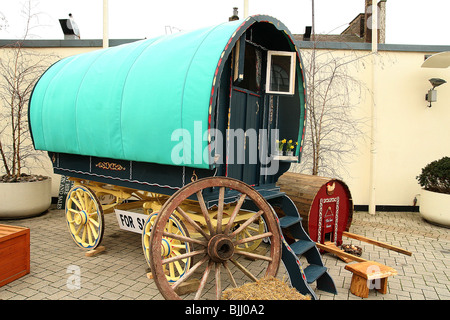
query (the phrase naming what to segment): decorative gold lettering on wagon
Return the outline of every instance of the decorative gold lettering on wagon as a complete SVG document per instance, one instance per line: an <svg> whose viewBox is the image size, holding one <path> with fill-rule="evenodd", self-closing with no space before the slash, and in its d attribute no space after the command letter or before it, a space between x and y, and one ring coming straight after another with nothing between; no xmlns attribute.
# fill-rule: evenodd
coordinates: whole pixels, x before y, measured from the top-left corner
<svg viewBox="0 0 450 320"><path fill-rule="evenodd" d="M126 170L126 168L119 164L110 162L98 162L95 166L102 169L109 170L118 171L122 171Z"/></svg>

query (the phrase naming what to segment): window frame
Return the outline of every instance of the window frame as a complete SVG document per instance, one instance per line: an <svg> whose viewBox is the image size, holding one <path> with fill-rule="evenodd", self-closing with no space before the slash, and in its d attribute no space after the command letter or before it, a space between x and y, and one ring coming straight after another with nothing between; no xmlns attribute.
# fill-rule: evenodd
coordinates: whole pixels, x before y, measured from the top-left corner
<svg viewBox="0 0 450 320"><path fill-rule="evenodd" d="M296 72L295 74L296 66L296 52L286 51L281 51L267 50L267 63L266 78L266 82L265 89L266 93L270 94L293 95L295 92L295 78ZM272 68L272 56L286 56L290 57L290 61L289 86L289 91L283 92L285 91L274 91L270 90L270 83Z"/></svg>

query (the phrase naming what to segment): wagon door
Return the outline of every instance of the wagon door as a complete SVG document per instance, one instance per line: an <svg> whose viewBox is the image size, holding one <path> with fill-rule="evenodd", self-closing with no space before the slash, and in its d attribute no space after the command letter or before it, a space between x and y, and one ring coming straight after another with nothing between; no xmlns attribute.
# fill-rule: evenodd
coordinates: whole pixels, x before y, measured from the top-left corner
<svg viewBox="0 0 450 320"><path fill-rule="evenodd" d="M261 127L261 116L263 112L262 86L261 82L263 69L263 54L262 50L245 42L245 36L242 36L235 49L233 69L233 84L231 88L231 103L230 107L227 143L228 148L227 175L234 178L241 180L251 185L255 185L259 180L259 130Z"/></svg>
<svg viewBox="0 0 450 320"><path fill-rule="evenodd" d="M258 180L258 165L259 161L258 156L258 135L260 120L260 96L253 93L244 91L239 88L233 88L231 103L230 120L230 129L228 133L228 138L234 142L228 144L231 149L228 165L228 176L236 178L253 186Z"/></svg>

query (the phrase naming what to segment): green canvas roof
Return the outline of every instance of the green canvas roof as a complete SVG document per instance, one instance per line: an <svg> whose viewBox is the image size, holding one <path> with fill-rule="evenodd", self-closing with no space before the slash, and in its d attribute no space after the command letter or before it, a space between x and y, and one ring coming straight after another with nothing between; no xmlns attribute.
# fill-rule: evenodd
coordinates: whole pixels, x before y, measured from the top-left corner
<svg viewBox="0 0 450 320"><path fill-rule="evenodd" d="M240 35L258 19L252 18L245 21L239 20L190 32L183 32L72 56L62 59L49 68L42 76L35 87L30 100L29 121L35 148L48 151L173 165L171 150L180 142L170 139L174 130L181 128L194 135L194 123L201 123L203 131L207 130L216 86L216 77L223 66L224 55L228 53ZM198 159L194 154L208 148L208 141L202 140L202 148L191 149L190 159ZM211 164L204 162L191 165L191 167L209 168Z"/></svg>

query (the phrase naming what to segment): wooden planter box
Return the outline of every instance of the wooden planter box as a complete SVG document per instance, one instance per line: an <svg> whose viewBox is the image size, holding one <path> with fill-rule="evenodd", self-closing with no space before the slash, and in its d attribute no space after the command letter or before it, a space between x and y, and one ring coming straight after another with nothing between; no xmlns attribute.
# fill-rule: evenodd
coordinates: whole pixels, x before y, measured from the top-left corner
<svg viewBox="0 0 450 320"><path fill-rule="evenodd" d="M4 225L0 224L0 287L17 279L29 273L30 271L30 229L22 227Z"/></svg>

